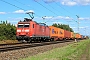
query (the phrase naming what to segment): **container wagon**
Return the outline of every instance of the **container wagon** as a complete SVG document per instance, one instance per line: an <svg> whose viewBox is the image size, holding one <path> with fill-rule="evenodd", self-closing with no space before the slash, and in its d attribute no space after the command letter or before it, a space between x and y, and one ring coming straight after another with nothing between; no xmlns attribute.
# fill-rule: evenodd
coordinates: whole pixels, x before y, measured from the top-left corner
<svg viewBox="0 0 90 60"><path fill-rule="evenodd" d="M77 33L74 33L75 40L76 39L80 39L81 37L81 35Z"/></svg>
<svg viewBox="0 0 90 60"><path fill-rule="evenodd" d="M70 40L71 36L71 32L66 30L64 30L64 39L66 40Z"/></svg>
<svg viewBox="0 0 90 60"><path fill-rule="evenodd" d="M58 28L58 36L59 40L64 40L64 30L60 28Z"/></svg>
<svg viewBox="0 0 90 60"><path fill-rule="evenodd" d="M64 36L64 30L63 29L52 26L49 26L50 30L50 37L54 39L55 40L63 40Z"/></svg>
<svg viewBox="0 0 90 60"><path fill-rule="evenodd" d="M70 40L74 40L74 32L71 32L71 36Z"/></svg>

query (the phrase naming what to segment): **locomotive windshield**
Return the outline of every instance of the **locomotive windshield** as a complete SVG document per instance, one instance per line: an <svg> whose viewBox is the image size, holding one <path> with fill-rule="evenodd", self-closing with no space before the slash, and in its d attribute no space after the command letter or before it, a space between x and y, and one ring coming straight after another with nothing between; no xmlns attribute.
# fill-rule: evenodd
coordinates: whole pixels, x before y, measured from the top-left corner
<svg viewBox="0 0 90 60"><path fill-rule="evenodd" d="M24 27L29 27L29 24L24 24Z"/></svg>
<svg viewBox="0 0 90 60"><path fill-rule="evenodd" d="M29 27L29 24L18 24L18 28L24 28Z"/></svg>

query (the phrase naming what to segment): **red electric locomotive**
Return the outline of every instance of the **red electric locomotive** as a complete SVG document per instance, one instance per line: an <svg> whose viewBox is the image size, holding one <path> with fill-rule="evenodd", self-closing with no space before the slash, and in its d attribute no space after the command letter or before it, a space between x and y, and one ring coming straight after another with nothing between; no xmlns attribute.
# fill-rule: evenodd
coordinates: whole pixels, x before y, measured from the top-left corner
<svg viewBox="0 0 90 60"><path fill-rule="evenodd" d="M43 23L38 23L34 21L31 20L33 19L29 19L25 18L24 21L22 21L18 22L17 27L16 35L16 39L19 41L25 41L29 42L34 41L39 41L37 40L41 41L45 41L50 39L49 27L45 24Z"/></svg>

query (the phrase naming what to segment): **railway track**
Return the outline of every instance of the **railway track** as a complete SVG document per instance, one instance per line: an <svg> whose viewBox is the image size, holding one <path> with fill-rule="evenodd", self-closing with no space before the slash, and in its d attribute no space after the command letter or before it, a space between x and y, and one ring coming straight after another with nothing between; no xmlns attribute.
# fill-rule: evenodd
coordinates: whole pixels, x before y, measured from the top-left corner
<svg viewBox="0 0 90 60"><path fill-rule="evenodd" d="M10 43L6 44L0 44L0 46L11 45L21 44L23 43Z"/></svg>
<svg viewBox="0 0 90 60"><path fill-rule="evenodd" d="M52 42L48 42L36 43L30 43L32 44L26 43L20 43L8 44L1 44L0 47L0 52L3 52L8 51L21 49L28 48L36 47L41 46L53 44L64 43L64 41L56 41ZM71 41L66 41L69 42Z"/></svg>

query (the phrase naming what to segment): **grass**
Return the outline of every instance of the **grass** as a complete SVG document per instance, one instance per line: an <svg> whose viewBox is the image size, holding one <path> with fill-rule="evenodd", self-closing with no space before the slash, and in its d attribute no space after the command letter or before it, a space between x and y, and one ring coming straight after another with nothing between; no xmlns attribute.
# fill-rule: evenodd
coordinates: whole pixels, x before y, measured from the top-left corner
<svg viewBox="0 0 90 60"><path fill-rule="evenodd" d="M89 43L87 55L87 60L90 60L90 45Z"/></svg>
<svg viewBox="0 0 90 60"><path fill-rule="evenodd" d="M19 41L15 40L2 40L4 41L0 41L0 44L4 44L11 43L17 43Z"/></svg>
<svg viewBox="0 0 90 60"><path fill-rule="evenodd" d="M90 46L89 49L89 55L88 59L90 60Z"/></svg>
<svg viewBox="0 0 90 60"><path fill-rule="evenodd" d="M90 44L90 40L85 40L87 41L82 41L81 43L77 43L80 45L76 47L78 48L73 52L75 53L73 53L67 57L65 57L71 60L79 60L81 56L85 51L87 48L88 44Z"/></svg>
<svg viewBox="0 0 90 60"><path fill-rule="evenodd" d="M44 52L45 53L40 53L34 56L31 56L27 58L21 59L19 60L78 60L78 56L79 58L82 53L86 48L87 44L89 44L90 40L85 40L72 44L70 44L61 48L57 48L50 51Z"/></svg>

